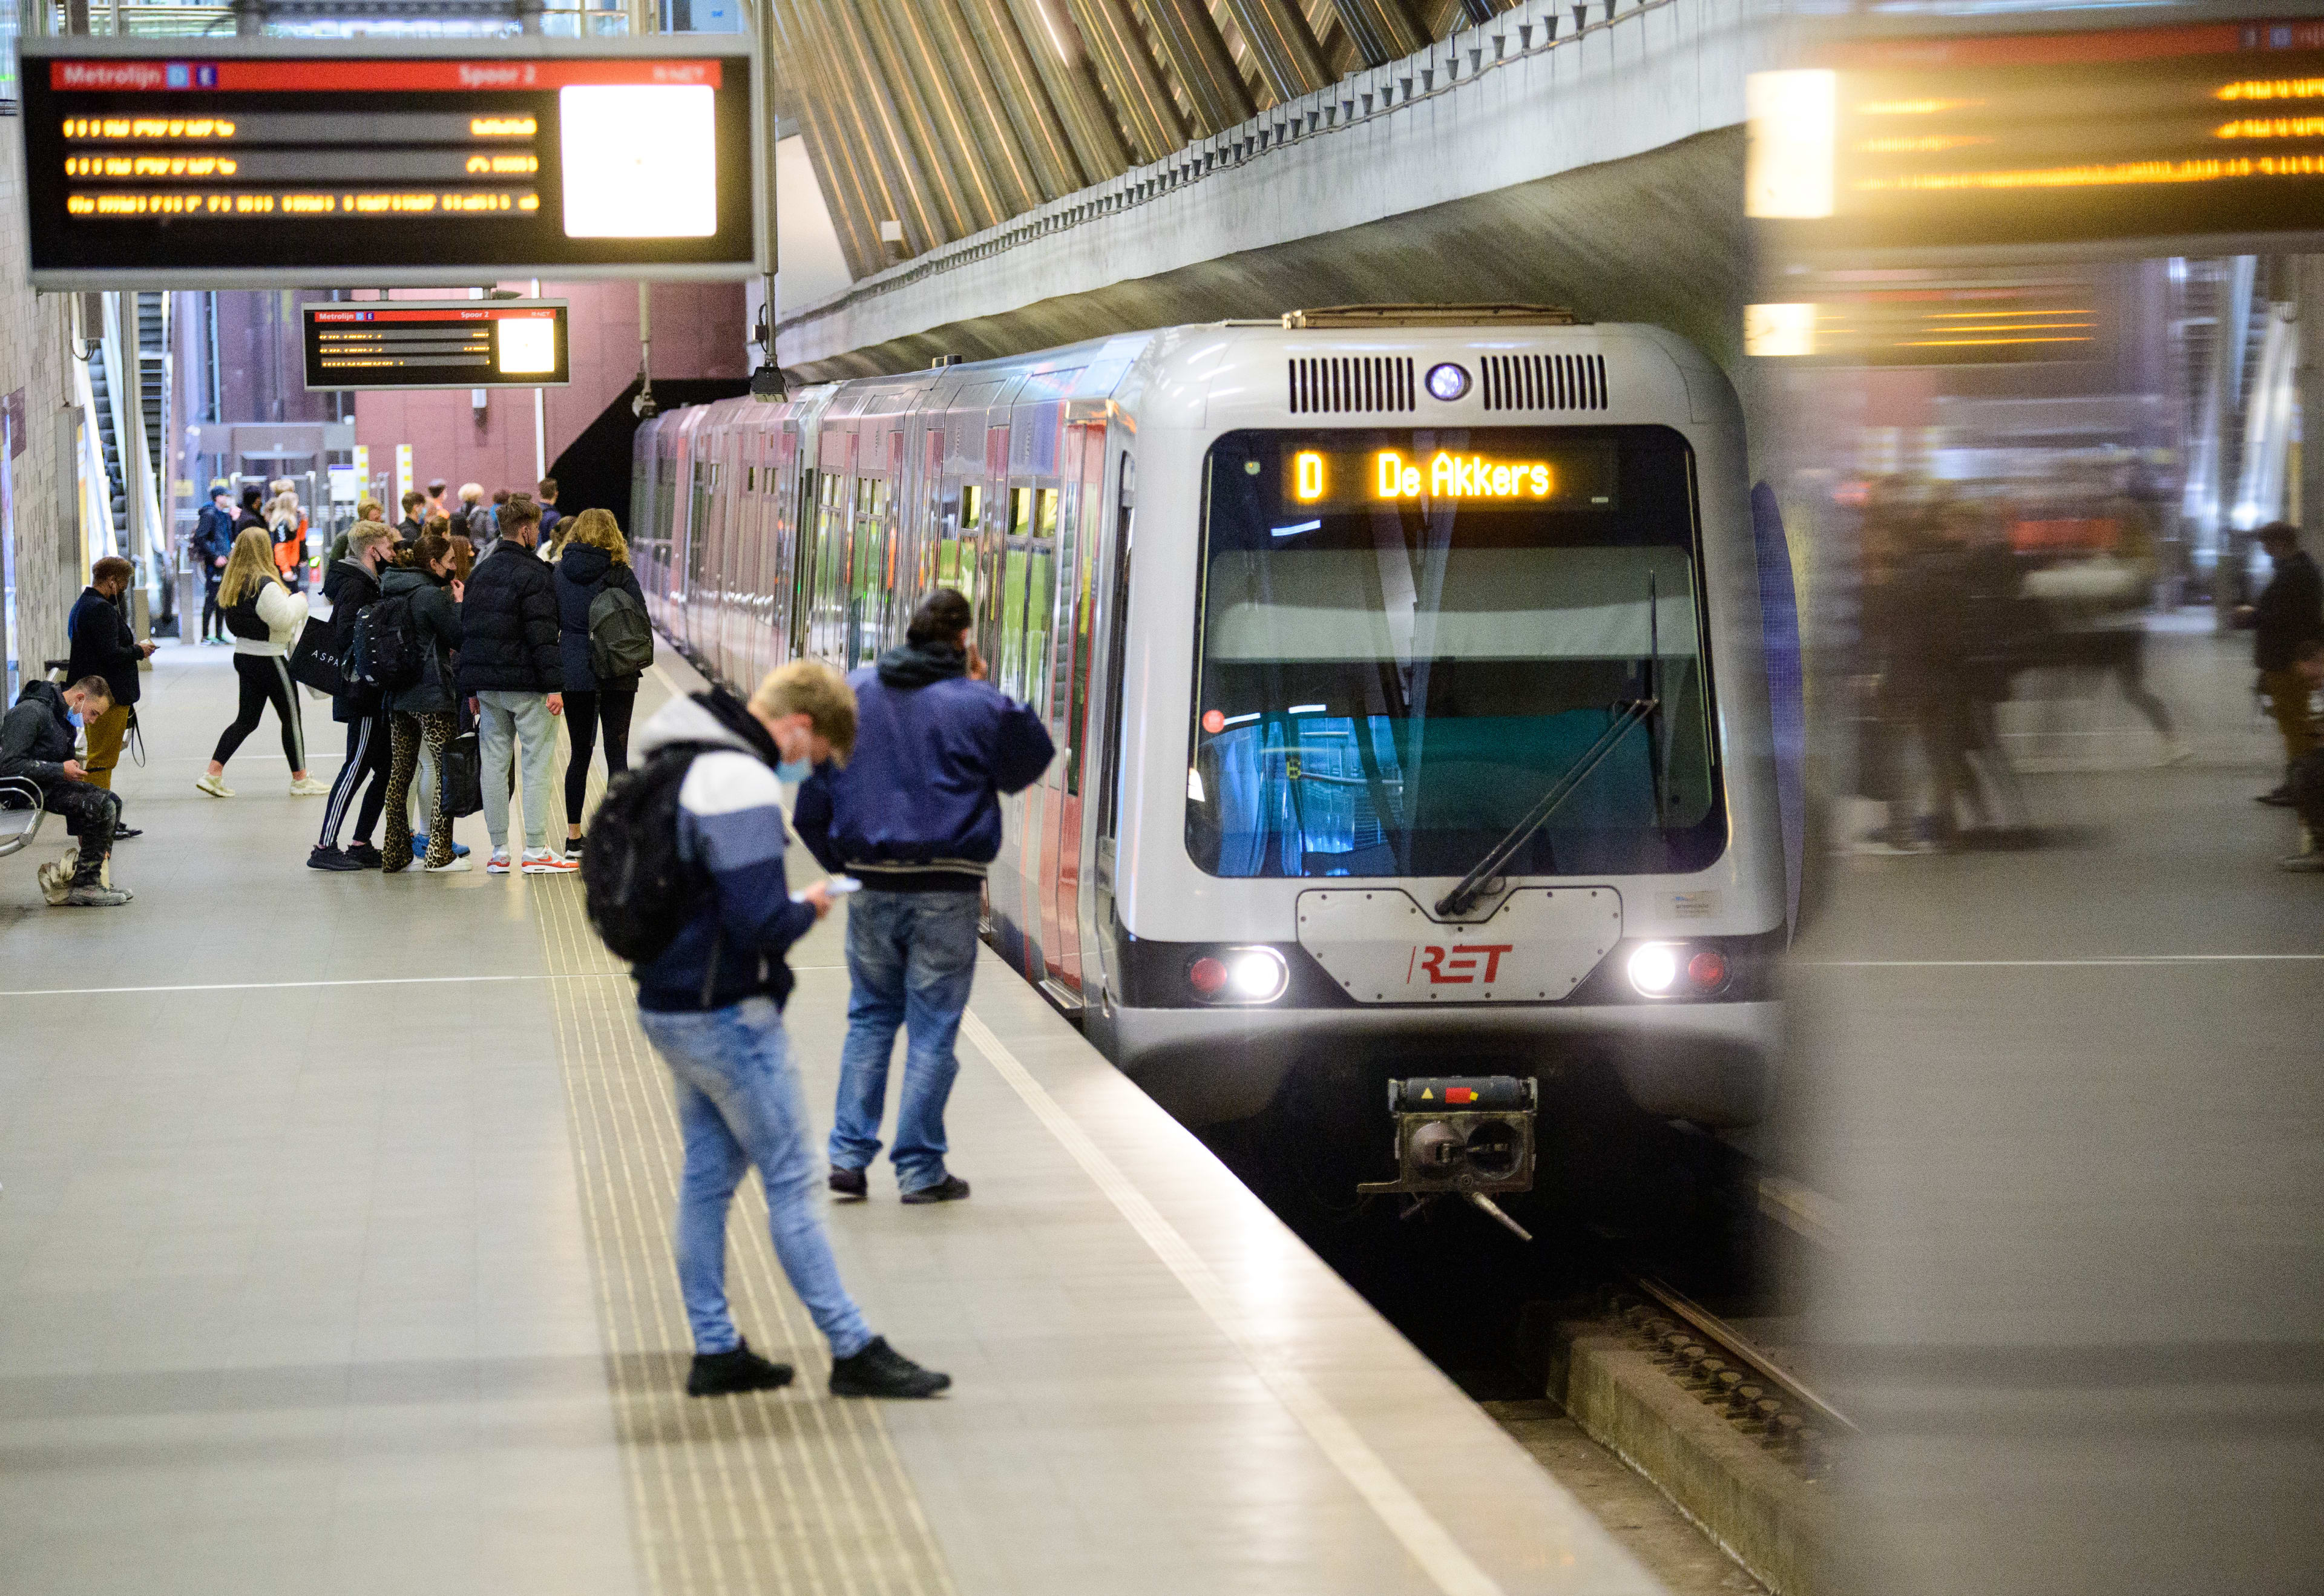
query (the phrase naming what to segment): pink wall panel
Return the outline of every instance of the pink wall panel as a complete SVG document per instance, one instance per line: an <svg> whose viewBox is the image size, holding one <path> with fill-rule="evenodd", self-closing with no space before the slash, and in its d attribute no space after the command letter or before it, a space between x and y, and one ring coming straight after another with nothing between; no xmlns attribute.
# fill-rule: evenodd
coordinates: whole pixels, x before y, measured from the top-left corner
<svg viewBox="0 0 2324 1596"><path fill-rule="evenodd" d="M466 390L355 396L356 439L369 448L373 476L385 478L391 495L396 445L412 444L417 484L440 475L455 487L464 482L530 490L536 477L532 392L521 389L492 389L481 425ZM541 283L542 296L569 300L571 386L544 391L541 458L550 462L622 392L637 374L637 291L633 282ZM656 378L743 378L749 374L743 288L741 284L657 284L652 292ZM464 290L398 290L394 298L466 298ZM503 284L525 291L530 283Z"/></svg>

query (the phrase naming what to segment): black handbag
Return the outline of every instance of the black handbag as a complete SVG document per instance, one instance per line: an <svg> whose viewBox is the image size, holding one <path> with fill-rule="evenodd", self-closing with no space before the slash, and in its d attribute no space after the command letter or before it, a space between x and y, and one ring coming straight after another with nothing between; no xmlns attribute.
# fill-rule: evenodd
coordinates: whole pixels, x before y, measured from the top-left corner
<svg viewBox="0 0 2324 1596"><path fill-rule="evenodd" d="M290 676L298 682L327 696L337 697L351 691L331 621L309 616L287 663Z"/></svg>
<svg viewBox="0 0 2324 1596"><path fill-rule="evenodd" d="M455 818L474 815L482 809L480 747L476 732L472 730L456 733L447 742L438 760L438 777L444 812Z"/></svg>

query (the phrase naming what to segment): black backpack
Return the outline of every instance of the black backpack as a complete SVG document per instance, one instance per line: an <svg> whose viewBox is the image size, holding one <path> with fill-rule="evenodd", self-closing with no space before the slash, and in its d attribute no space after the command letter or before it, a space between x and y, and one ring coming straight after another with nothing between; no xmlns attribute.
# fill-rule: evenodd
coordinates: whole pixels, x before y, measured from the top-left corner
<svg viewBox="0 0 2324 1596"><path fill-rule="evenodd" d="M611 680L640 675L654 662L653 630L641 602L625 587L607 585L591 601L587 613L587 633L592 671L602 686Z"/></svg>
<svg viewBox="0 0 2324 1596"><path fill-rule="evenodd" d="M350 678L365 686L386 692L398 692L419 683L423 672L423 660L410 594L399 594L373 602L357 615L348 662Z"/></svg>
<svg viewBox="0 0 2324 1596"><path fill-rule="evenodd" d="M680 857L678 844L680 788L695 757L716 745L682 743L658 750L649 761L612 779L589 826L581 871L587 918L610 951L634 964L651 961L666 950L695 912L709 885L706 873L697 863Z"/></svg>

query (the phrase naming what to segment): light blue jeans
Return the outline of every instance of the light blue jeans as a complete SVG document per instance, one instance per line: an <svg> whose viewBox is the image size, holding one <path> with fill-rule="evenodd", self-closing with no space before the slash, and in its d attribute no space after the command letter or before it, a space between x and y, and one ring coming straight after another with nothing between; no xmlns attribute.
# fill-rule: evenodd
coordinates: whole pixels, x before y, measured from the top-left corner
<svg viewBox="0 0 2324 1596"><path fill-rule="evenodd" d="M872 1336L841 1281L815 1199L819 1184L806 1127L800 1085L779 1009L766 997L755 997L706 1013L639 1012L640 1024L672 1073L685 1154L675 1229L676 1266L696 1352L708 1354L731 1351L740 1342L724 1289L726 1220L733 1195L751 1165L759 1167L766 1195L773 1248L788 1280L838 1359L854 1355Z"/></svg>
<svg viewBox="0 0 2324 1596"><path fill-rule="evenodd" d="M512 741L521 744L525 848L544 848L552 786L556 729L543 694L486 689L478 693L478 733L483 810L493 850L508 847Z"/></svg>
<svg viewBox="0 0 2324 1596"><path fill-rule="evenodd" d="M851 1170L867 1167L878 1154L890 1058L899 1027L908 1032L905 1070L892 1157L903 1192L937 1185L946 1177L944 1112L958 1067L954 1044L970 996L977 950L981 895L977 892L864 890L848 901L847 958L851 977L850 1027L843 1052L835 1126L829 1140L830 1163Z"/></svg>

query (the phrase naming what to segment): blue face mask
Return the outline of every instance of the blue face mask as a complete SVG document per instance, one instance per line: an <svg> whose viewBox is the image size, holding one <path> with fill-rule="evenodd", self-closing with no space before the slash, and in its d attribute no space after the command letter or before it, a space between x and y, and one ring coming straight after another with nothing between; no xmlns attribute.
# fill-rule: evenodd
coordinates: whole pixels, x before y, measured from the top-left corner
<svg viewBox="0 0 2324 1596"><path fill-rule="evenodd" d="M801 784L812 775L812 764L807 761L787 761L779 763L776 770L779 780L788 784Z"/></svg>
<svg viewBox="0 0 2324 1596"><path fill-rule="evenodd" d="M80 729L86 724L82 714L77 710L68 707L66 712L69 722L75 729Z"/></svg>

